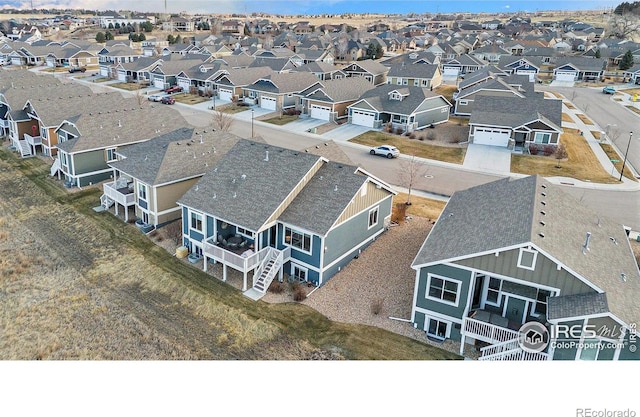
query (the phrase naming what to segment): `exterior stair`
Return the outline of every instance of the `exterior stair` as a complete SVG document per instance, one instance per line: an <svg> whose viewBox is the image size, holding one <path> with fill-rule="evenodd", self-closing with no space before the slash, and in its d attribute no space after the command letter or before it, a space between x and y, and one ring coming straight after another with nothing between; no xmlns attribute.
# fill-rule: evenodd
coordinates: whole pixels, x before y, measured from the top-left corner
<svg viewBox="0 0 640 417"><path fill-rule="evenodd" d="M549 354L542 352L531 352L523 350L520 345L518 337L503 342L487 346L481 349L482 356L477 359L480 361L498 361L517 360L521 361L526 360L535 360L539 361L546 360L550 360Z"/></svg>
<svg viewBox="0 0 640 417"><path fill-rule="evenodd" d="M23 158L30 156L34 156L33 155L30 145L27 142L26 140L18 140L18 148L17 148Z"/></svg>
<svg viewBox="0 0 640 417"><path fill-rule="evenodd" d="M114 203L114 201L104 194L100 197L101 204L105 209L109 209Z"/></svg>
<svg viewBox="0 0 640 417"><path fill-rule="evenodd" d="M56 175L57 173L61 168L61 166L60 159L56 158L54 161L50 170L50 174L52 177Z"/></svg>
<svg viewBox="0 0 640 417"><path fill-rule="evenodd" d="M254 275L254 282L253 289L263 294L265 294L269 286L277 274L278 274L283 262L283 252L276 249L271 248L268 254L256 271Z"/></svg>

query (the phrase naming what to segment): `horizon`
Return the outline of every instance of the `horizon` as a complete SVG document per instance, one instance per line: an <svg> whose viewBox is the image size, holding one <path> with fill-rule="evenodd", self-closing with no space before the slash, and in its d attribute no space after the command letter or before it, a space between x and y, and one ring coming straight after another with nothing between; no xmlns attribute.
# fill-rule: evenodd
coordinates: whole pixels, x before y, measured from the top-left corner
<svg viewBox="0 0 640 417"><path fill-rule="evenodd" d="M352 0L328 0L324 2L313 2L305 0L284 1L280 0L245 1L229 0L185 0L181 1L169 0L140 0L135 2L136 7L132 9L130 0L4 0L7 2L0 7L0 12L8 9L27 10L72 9L76 10L117 11L130 11L142 13L229 14L263 14L289 16L304 15L380 14L433 14L470 13L477 14L553 12L600 11L608 12L620 4L621 0L569 0L562 2L563 8L558 8L559 1L532 1L526 0L481 2L464 0L434 1Z"/></svg>

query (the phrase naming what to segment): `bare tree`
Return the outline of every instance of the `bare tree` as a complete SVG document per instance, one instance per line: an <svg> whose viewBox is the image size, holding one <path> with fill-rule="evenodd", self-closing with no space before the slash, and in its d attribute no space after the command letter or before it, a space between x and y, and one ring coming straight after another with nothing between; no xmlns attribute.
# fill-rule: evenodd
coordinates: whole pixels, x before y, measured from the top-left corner
<svg viewBox="0 0 640 417"><path fill-rule="evenodd" d="M340 59L344 60L348 51L348 47L349 41L348 37L341 34L338 39L337 42L337 49L338 55Z"/></svg>
<svg viewBox="0 0 640 417"><path fill-rule="evenodd" d="M409 160L400 160L399 179L402 185L408 189L408 196L405 205L411 205L411 195L413 188L416 184L418 178L423 177L428 173L428 166L416 158L413 154Z"/></svg>
<svg viewBox="0 0 640 417"><path fill-rule="evenodd" d="M263 49L267 50L271 50L273 46L273 38L271 35L267 34L264 38L263 45Z"/></svg>
<svg viewBox="0 0 640 417"><path fill-rule="evenodd" d="M213 116L213 124L216 130L224 132L228 132L233 124L234 119L231 114L219 111L214 111Z"/></svg>
<svg viewBox="0 0 640 417"><path fill-rule="evenodd" d="M632 37L640 32L640 18L638 15L631 13L625 13L621 15L613 14L609 23L610 29L610 33L621 39L634 38Z"/></svg>
<svg viewBox="0 0 640 417"><path fill-rule="evenodd" d="M170 239L177 245L181 244L182 238L182 223L180 220L176 220L166 226L165 228L167 236Z"/></svg>

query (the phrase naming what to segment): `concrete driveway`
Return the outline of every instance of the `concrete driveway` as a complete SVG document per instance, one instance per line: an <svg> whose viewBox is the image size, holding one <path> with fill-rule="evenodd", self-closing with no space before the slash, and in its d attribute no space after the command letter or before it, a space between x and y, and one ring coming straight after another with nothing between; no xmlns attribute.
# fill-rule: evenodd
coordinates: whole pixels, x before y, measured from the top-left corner
<svg viewBox="0 0 640 417"><path fill-rule="evenodd" d="M511 152L509 149L501 147L487 145L469 144L466 153L463 165L466 168L478 171L492 173L501 173L506 174L510 173L511 156Z"/></svg>
<svg viewBox="0 0 640 417"><path fill-rule="evenodd" d="M292 122L283 125L284 128L290 131L297 132L309 132L314 128L322 125L328 123L326 120L323 120L311 118L299 118Z"/></svg>
<svg viewBox="0 0 640 417"><path fill-rule="evenodd" d="M321 135L322 138L331 139L337 142L345 142L354 137L373 129L367 127L346 123Z"/></svg>
<svg viewBox="0 0 640 417"><path fill-rule="evenodd" d="M574 87L575 83L575 81L563 81L553 80L550 84L551 87Z"/></svg>
<svg viewBox="0 0 640 417"><path fill-rule="evenodd" d="M248 110L236 113L235 112L233 116L238 119L247 121L251 121L252 117L252 109L253 111L253 119L255 120L260 117L270 113L275 113L271 110L266 109L256 106L251 106Z"/></svg>

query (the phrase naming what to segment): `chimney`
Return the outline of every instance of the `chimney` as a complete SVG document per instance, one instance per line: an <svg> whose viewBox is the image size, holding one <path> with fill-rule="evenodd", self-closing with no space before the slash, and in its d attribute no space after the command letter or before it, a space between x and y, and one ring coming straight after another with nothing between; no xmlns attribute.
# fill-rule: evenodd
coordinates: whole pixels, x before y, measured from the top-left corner
<svg viewBox="0 0 640 417"><path fill-rule="evenodd" d="M591 236L591 232L587 232L586 237L586 239L583 248L583 254L586 254L586 251L590 251L589 245Z"/></svg>

